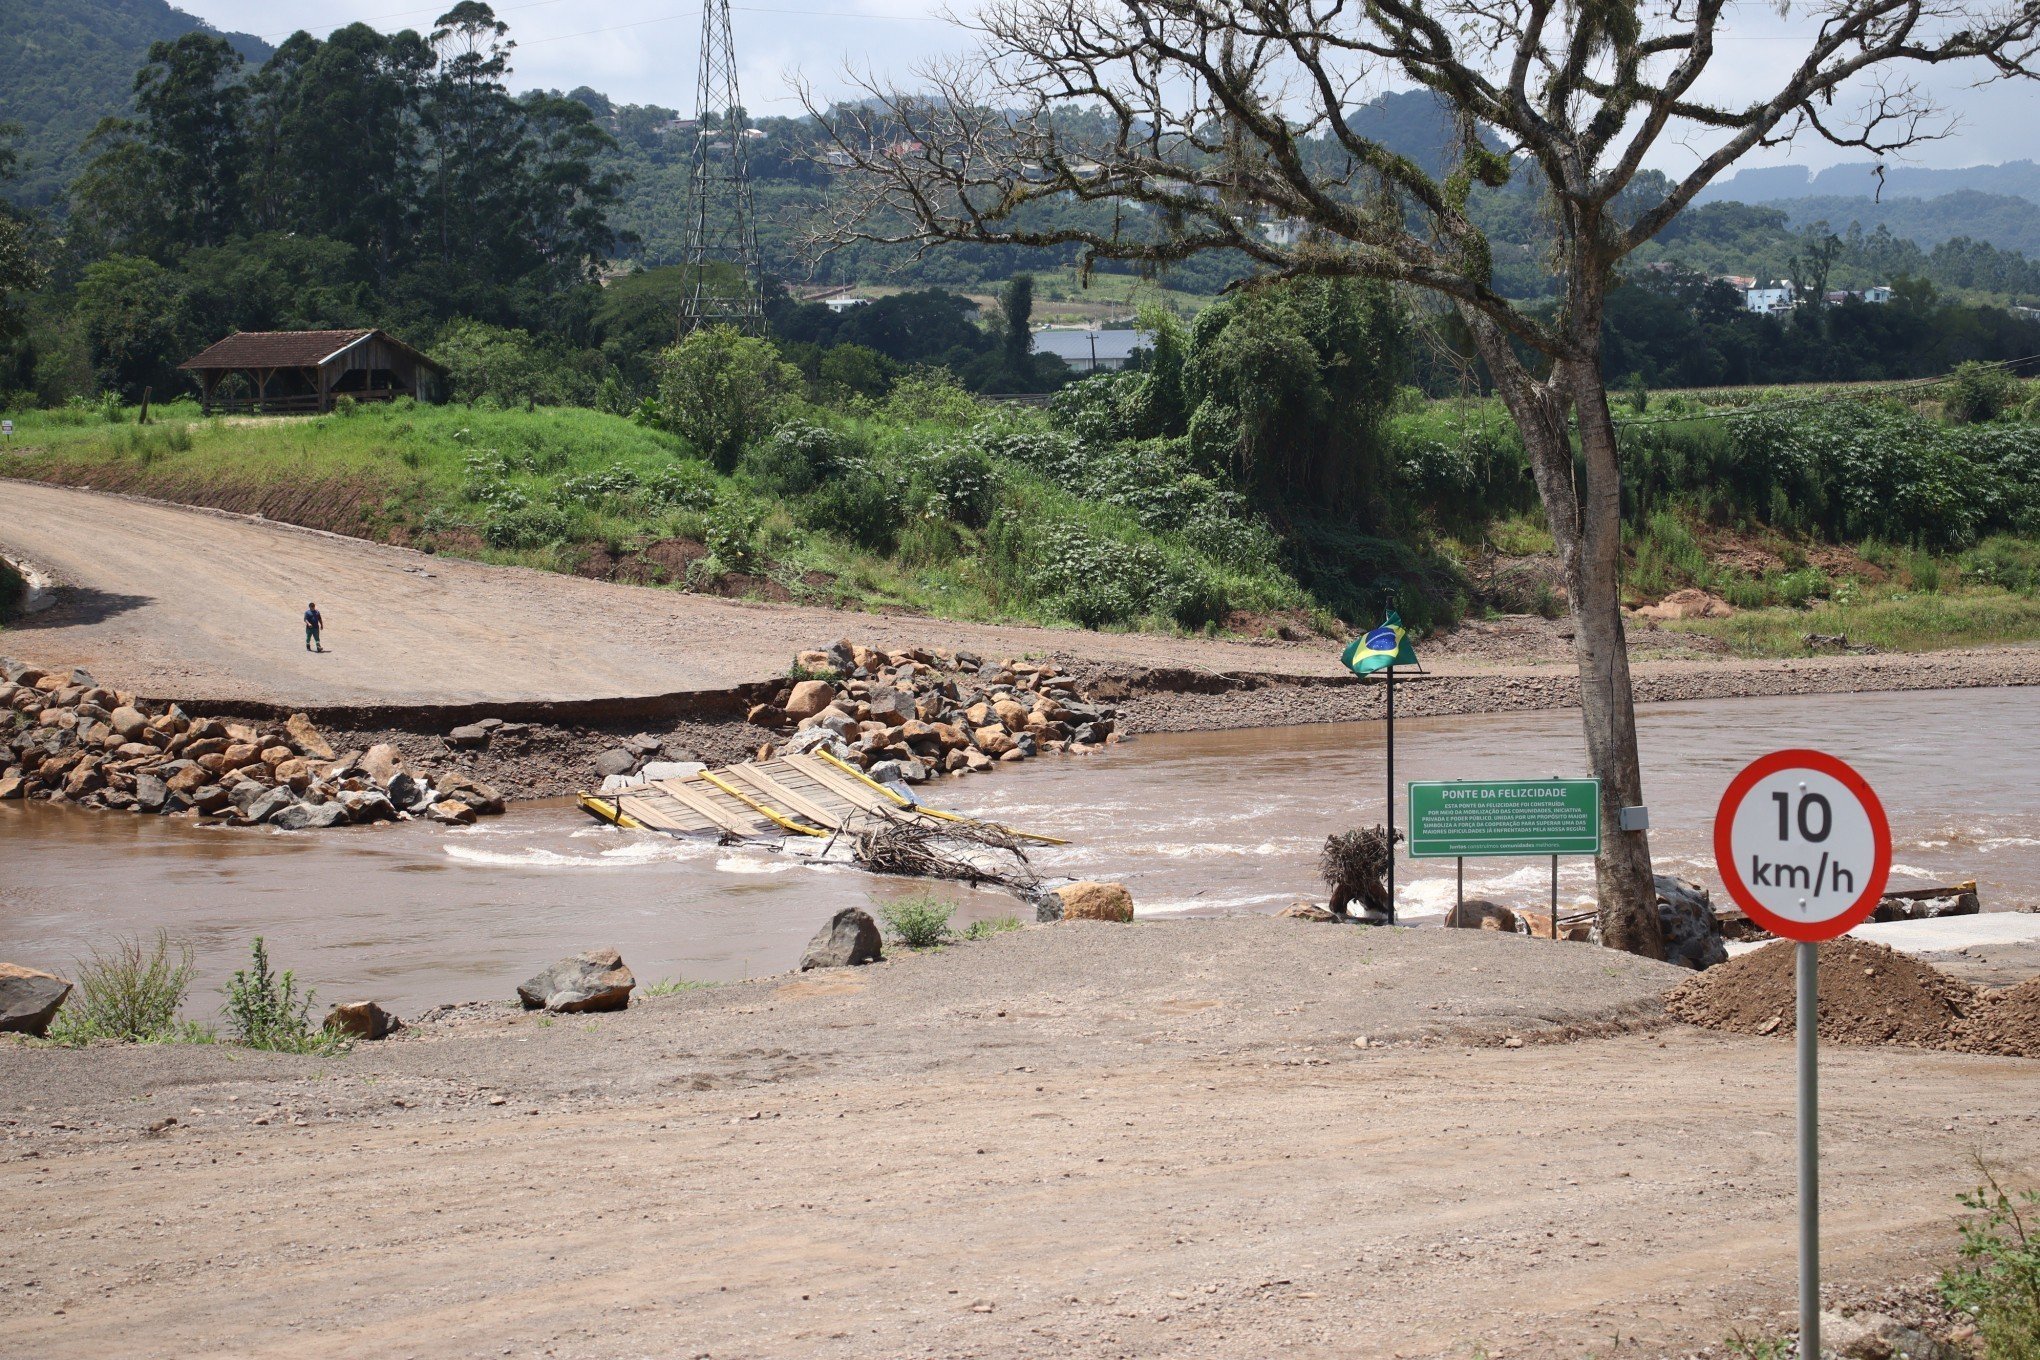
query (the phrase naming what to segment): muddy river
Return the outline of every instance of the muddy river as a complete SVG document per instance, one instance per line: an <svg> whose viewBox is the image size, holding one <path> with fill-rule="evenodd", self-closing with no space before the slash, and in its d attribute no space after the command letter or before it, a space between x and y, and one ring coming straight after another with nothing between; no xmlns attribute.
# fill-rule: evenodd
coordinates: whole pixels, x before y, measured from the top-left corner
<svg viewBox="0 0 2040 1360"><path fill-rule="evenodd" d="M122 814L0 803L0 958L62 971L108 936L164 930L195 948L199 969L192 1010L205 1012L256 934L326 1000L372 994L409 1013L438 1002L511 997L515 983L562 953L613 943L641 979L722 980L788 969L817 925L838 906L925 888L747 847L727 848L596 826L568 804L527 804L473 829L446 831L414 823L313 834L211 828ZM1094 758L1047 759L927 789L931 802L1071 838L1074 844L1033 854L1042 874L1096 876L1129 883L1143 915L1273 911L1300 897L1322 899L1314 858L1326 833L1382 818L1382 731L1376 723L1146 737ZM1651 707L1640 717L1658 866L1715 885L1707 841L1714 804L1734 771L1760 751L1815 744L1857 764L1882 794L1894 826L1896 885L1976 878L1988 911L2040 901L2040 692L2008 689L1702 702ZM1578 714L1550 712L1407 721L1398 726L1397 779L1536 777L1584 772ZM1550 861L1468 861L1468 891L1508 902L1542 904ZM1398 905L1407 917L1436 916L1453 899L1453 863L1402 861ZM1003 894L937 887L959 904L958 922L1025 911ZM1562 860L1560 898L1567 906L1592 889L1590 861Z"/></svg>

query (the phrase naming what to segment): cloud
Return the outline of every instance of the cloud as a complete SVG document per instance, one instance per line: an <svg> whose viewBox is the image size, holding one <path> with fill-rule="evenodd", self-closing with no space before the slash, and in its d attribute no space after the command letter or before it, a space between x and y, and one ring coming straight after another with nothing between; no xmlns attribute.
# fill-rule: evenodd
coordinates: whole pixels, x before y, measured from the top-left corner
<svg viewBox="0 0 2040 1360"><path fill-rule="evenodd" d="M797 115L801 109L791 86L798 76L811 80L823 98L854 92L844 70L872 70L910 85L914 69L939 56L968 50L973 35L943 19L944 0L741 0L732 10L743 102L758 113ZM591 86L623 102L652 103L691 112L695 97L701 9L689 0L613 0L599 7L582 0L512 0L496 7L518 43L513 84L516 88ZM1922 86L1956 118L1952 137L1918 147L1902 160L1929 166L1957 166L2034 156L2033 128L2040 123L2040 85L2023 81L1972 87L1978 72L1923 72ZM299 26L320 33L359 19L384 29L425 28L450 3L413 8L403 0L178 0L183 7L216 25L278 40ZM1736 17L1708 79L1706 94L1733 103L1766 97L1797 61L1811 21L1803 11L1780 16L1768 5L1746 5L1733 8ZM1868 157L1807 139L1792 148L1754 154L1747 165L1798 163L1814 168ZM1672 174L1689 167L1710 142L1695 137L1684 147L1669 139L1651 163Z"/></svg>

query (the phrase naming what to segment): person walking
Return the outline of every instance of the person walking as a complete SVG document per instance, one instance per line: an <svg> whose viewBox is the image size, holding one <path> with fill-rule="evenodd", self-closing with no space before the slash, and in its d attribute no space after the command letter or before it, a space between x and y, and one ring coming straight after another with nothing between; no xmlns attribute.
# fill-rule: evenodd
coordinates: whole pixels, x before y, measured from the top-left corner
<svg viewBox="0 0 2040 1360"><path fill-rule="evenodd" d="M307 651L323 652L321 637L323 620L315 602L309 602L303 617L305 632L305 645Z"/></svg>

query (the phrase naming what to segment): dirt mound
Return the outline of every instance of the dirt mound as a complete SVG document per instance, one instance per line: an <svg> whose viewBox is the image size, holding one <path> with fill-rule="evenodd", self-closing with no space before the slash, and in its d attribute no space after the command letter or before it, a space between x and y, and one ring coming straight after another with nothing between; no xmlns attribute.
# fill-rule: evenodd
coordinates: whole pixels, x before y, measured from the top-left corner
<svg viewBox="0 0 2040 1360"><path fill-rule="evenodd" d="M1923 962L1877 944L1846 938L1820 945L1819 1032L1823 1040L1856 1045L1895 1044L1926 1048L1968 1047L1959 1041L1965 1018L1980 1008L1975 990ZM1795 957L1792 943L1781 940L1707 971L1667 995L1666 1006L1677 1018L1708 1028L1757 1035L1789 1035L1795 1031Z"/></svg>
<svg viewBox="0 0 2040 1360"><path fill-rule="evenodd" d="M2025 982L2002 990L1980 992L1959 1037L1960 1045L1965 1051L2040 1059L2040 976Z"/></svg>

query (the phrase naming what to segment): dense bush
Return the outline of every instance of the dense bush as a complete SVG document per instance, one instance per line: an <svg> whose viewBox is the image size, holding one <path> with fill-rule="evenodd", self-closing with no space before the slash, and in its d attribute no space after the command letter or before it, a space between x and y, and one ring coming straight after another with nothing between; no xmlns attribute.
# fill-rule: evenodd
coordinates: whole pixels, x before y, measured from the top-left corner
<svg viewBox="0 0 2040 1360"><path fill-rule="evenodd" d="M781 426L766 441L752 447L743 457L739 466L743 474L766 490L786 498L805 496L862 461L860 453L842 433L824 426L798 421Z"/></svg>
<svg viewBox="0 0 2040 1360"><path fill-rule="evenodd" d="M883 478L864 468L827 482L800 502L796 516L805 527L837 536L874 553L891 554L898 540L902 522L902 501L896 490Z"/></svg>

